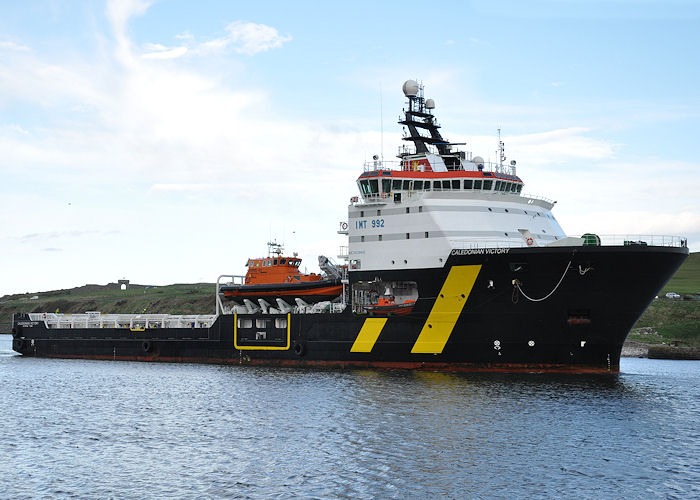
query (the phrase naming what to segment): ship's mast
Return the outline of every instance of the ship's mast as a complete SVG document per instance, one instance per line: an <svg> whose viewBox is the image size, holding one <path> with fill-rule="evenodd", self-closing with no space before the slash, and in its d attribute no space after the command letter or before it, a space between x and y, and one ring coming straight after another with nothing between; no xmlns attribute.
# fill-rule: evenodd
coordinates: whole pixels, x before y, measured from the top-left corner
<svg viewBox="0 0 700 500"><path fill-rule="evenodd" d="M437 124L431 111L435 107L432 99L424 99L423 90L423 86L412 80L407 80L403 86L403 91L408 100L408 110L404 110L405 118L397 123L408 127L408 135L402 138L406 141L412 141L416 148L416 153L428 153L428 144L436 146L440 155L450 154L450 148L448 142L443 138L439 132L440 125ZM419 130L425 130L431 135L427 136L421 135Z"/></svg>

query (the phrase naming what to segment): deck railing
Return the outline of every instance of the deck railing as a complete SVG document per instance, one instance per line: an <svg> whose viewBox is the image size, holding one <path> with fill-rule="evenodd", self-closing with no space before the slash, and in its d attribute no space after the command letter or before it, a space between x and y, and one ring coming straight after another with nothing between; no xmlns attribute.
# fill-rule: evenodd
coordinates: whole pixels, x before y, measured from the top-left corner
<svg viewBox="0 0 700 500"><path fill-rule="evenodd" d="M628 235L597 235L600 239L600 246L644 246L667 247L675 247L680 248L687 247L687 239L679 236L661 235ZM525 240L517 239L510 240L476 240L472 241L458 240L451 240L450 242L452 249L475 249L498 248L519 248L528 246ZM529 247L532 248L541 248L548 245L538 242L538 247ZM553 243L558 240L554 240L547 243Z"/></svg>

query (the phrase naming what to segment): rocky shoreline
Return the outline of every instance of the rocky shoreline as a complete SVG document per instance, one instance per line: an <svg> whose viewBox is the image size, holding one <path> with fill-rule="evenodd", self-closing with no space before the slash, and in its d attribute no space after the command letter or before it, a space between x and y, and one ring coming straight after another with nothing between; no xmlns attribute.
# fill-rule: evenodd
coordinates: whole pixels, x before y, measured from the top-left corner
<svg viewBox="0 0 700 500"><path fill-rule="evenodd" d="M627 340L622 347L621 357L633 357L655 359L693 360L700 360L700 348L685 346L680 346L664 344L645 344L637 341Z"/></svg>

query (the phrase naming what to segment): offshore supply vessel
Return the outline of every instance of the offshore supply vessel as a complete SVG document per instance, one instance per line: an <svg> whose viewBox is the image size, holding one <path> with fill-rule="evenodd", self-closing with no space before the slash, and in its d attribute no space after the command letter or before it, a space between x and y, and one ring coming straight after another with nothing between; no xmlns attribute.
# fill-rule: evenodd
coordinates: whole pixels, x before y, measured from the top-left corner
<svg viewBox="0 0 700 500"><path fill-rule="evenodd" d="M13 316L13 350L28 356L306 366L373 367L443 370L618 372L621 347L631 327L688 255L687 241L679 237L649 236L602 238L594 234L567 237L552 214L553 200L524 194L522 180L516 173L516 162L505 163L503 142L499 141L499 161L491 163L458 148L441 136L433 99L425 99L422 86L410 79L402 87L408 103L401 120L407 143L399 150L398 161L388 162L378 157L368 162L357 180L360 195L350 199L347 218L339 232L348 236L345 265L336 265L324 257L318 258L324 275L313 279L335 287L330 295L311 301L301 288L298 295L274 281L262 284L266 294L260 295L239 276L219 276L216 289L216 315L164 315L19 313ZM280 254L257 260L260 266L289 266Z"/></svg>

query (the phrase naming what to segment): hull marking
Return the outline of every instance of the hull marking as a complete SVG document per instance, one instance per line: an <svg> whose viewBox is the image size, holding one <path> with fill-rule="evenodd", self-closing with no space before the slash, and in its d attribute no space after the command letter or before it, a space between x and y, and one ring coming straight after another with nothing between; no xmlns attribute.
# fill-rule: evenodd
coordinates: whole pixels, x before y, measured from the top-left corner
<svg viewBox="0 0 700 500"><path fill-rule="evenodd" d="M441 354L461 313L481 269L481 265L465 265L452 267L444 283L424 325L411 351L415 354Z"/></svg>
<svg viewBox="0 0 700 500"><path fill-rule="evenodd" d="M369 353L375 344L388 318L367 318L364 323L351 349L351 352L362 352Z"/></svg>

